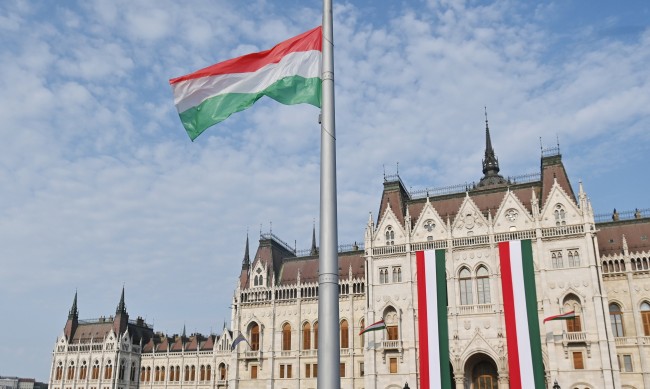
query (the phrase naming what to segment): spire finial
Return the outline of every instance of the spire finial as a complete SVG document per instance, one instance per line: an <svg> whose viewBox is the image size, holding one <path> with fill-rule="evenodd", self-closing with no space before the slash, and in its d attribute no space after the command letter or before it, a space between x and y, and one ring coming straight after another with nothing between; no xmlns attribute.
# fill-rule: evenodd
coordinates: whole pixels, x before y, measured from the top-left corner
<svg viewBox="0 0 650 389"><path fill-rule="evenodd" d="M318 249L316 244L315 227L315 218L313 224L312 237L312 241L310 253L312 256L318 255Z"/></svg>
<svg viewBox="0 0 650 389"><path fill-rule="evenodd" d="M125 300L124 295L124 285L123 285L121 293L120 301L117 307L116 311L116 315L121 314L125 314L126 312Z"/></svg>
<svg viewBox="0 0 650 389"><path fill-rule="evenodd" d="M245 251L244 256L242 263L242 269L248 269L250 265L249 246L249 240L248 231L247 231L245 247Z"/></svg>
<svg viewBox="0 0 650 389"><path fill-rule="evenodd" d="M478 185L480 187L508 183L502 176L498 174L500 170L497 157L492 146L490 133L486 106L484 106L485 124L485 140L486 138L485 155L483 161L482 161L484 177L480 181Z"/></svg>
<svg viewBox="0 0 650 389"><path fill-rule="evenodd" d="M69 319L78 318L77 299L77 290L75 290L75 293L73 301L72 306L69 312Z"/></svg>

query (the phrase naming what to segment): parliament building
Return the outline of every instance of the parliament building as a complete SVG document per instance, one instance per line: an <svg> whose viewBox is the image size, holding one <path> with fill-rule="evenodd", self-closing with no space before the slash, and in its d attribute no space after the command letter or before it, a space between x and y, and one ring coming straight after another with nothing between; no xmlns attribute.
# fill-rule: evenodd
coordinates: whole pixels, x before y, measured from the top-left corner
<svg viewBox="0 0 650 389"><path fill-rule="evenodd" d="M520 176L501 176L486 120L486 142L481 177L476 183L410 192L398 175L385 175L377 216L370 216L365 227L364 241L339 248L340 364L341 388L359 389L419 388L418 308L415 251L444 248L446 260L450 373L457 389L509 389L508 355L497 243L528 238L532 243L539 324L546 384L549 389L650 388L650 208L596 216L581 182L571 184L558 147L542 150L539 173ZM123 292L114 315L91 320L79 320L76 294L65 325L54 346L49 384L50 389L254 389L316 389L318 373L318 248L314 231L311 249L299 252L271 233L261 234L256 250L252 252L247 237L240 273L234 289L230 323L218 334L161 334L141 318L129 319ZM383 319L387 328L359 335L361 329ZM545 318L575 311L573 319L543 322Z"/></svg>

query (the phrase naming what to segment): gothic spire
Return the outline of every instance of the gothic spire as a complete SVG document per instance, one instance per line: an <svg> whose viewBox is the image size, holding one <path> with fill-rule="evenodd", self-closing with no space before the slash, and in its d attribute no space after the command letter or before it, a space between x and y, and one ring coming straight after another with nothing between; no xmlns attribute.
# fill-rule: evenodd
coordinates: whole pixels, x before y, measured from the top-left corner
<svg viewBox="0 0 650 389"><path fill-rule="evenodd" d="M248 234L247 232L244 257L242 263L242 270L246 270L249 269L250 265L249 248L249 239Z"/></svg>
<svg viewBox="0 0 650 389"><path fill-rule="evenodd" d="M116 311L116 315L121 314L127 314L126 309L124 295L124 285L122 288L121 294L120 301L117 307Z"/></svg>
<svg viewBox="0 0 650 389"><path fill-rule="evenodd" d="M75 291L75 293L71 309L70 308L68 319L74 319L78 318L77 299L77 291Z"/></svg>
<svg viewBox="0 0 650 389"><path fill-rule="evenodd" d="M312 234L312 242L311 246L310 255L315 256L313 255L318 255L318 249L316 244L315 229L315 222L314 222Z"/></svg>
<svg viewBox="0 0 650 389"><path fill-rule="evenodd" d="M485 130L486 140L485 155L482 162L484 177L480 181L478 185L480 187L488 186L498 184L504 184L508 182L500 175L498 174L500 169L499 167L498 160L493 149L490 134L487 114L487 110L485 107Z"/></svg>

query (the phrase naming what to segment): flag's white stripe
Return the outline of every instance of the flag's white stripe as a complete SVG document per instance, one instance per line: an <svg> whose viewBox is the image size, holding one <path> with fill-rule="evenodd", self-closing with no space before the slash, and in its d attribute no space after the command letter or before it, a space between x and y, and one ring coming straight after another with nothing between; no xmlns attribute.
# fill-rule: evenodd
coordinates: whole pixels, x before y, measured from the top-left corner
<svg viewBox="0 0 650 389"><path fill-rule="evenodd" d="M514 302L516 317L517 339L519 355L519 362L522 388L535 388L530 340L526 302L521 241L512 241L509 243L510 253L510 259L514 297Z"/></svg>
<svg viewBox="0 0 650 389"><path fill-rule="evenodd" d="M321 77L321 52L316 50L301 52L294 52L285 56L277 63L268 64L254 72L240 73L234 73L187 80L172 84L175 104L179 113L183 112L200 104L207 99L219 95L231 93L257 93L267 88L276 81L286 77L295 76L301 76L306 78Z"/></svg>
<svg viewBox="0 0 650 389"><path fill-rule="evenodd" d="M439 344L437 293L436 255L435 250L424 251L424 261L426 281L427 315L428 339L429 365L429 382L433 385L441 382Z"/></svg>

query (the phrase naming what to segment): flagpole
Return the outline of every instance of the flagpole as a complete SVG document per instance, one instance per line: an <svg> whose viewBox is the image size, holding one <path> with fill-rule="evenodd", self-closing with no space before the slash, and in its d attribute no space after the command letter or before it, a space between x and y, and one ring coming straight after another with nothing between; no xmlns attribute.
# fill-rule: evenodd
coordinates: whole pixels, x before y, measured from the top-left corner
<svg viewBox="0 0 650 389"><path fill-rule="evenodd" d="M333 23L332 0L323 0L322 40L322 89L321 112L321 166L320 189L320 241L319 264L318 342L318 367L317 388L322 389L340 389L340 369L339 309L337 213L336 180L336 145L334 103Z"/></svg>

